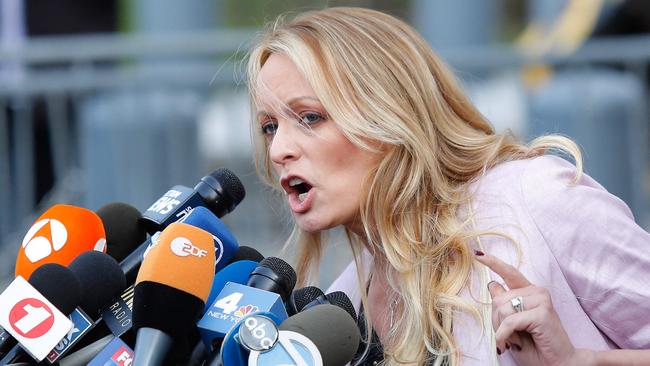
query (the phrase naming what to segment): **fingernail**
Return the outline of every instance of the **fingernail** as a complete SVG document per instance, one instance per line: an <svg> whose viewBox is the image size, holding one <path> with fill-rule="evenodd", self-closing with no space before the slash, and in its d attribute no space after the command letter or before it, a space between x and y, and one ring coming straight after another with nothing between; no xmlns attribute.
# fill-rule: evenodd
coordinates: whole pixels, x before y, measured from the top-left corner
<svg viewBox="0 0 650 366"><path fill-rule="evenodd" d="M489 290L491 284L494 283L498 282L494 280L493 280L489 282L488 282L487 286Z"/></svg>
<svg viewBox="0 0 650 366"><path fill-rule="evenodd" d="M498 355L501 355L502 352L501 351L498 346L496 349Z"/></svg>
<svg viewBox="0 0 650 366"><path fill-rule="evenodd" d="M478 250L474 250L474 254L477 256L483 256L485 255L482 251Z"/></svg>
<svg viewBox="0 0 650 366"><path fill-rule="evenodd" d="M521 351L522 350L520 346L516 344L513 344L513 349L517 351Z"/></svg>

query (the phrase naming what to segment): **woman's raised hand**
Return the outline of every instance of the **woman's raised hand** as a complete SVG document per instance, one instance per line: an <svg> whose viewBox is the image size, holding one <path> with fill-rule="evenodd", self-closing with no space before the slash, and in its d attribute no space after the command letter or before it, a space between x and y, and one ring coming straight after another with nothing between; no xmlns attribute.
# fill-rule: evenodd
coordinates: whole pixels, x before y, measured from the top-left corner
<svg viewBox="0 0 650 366"><path fill-rule="evenodd" d="M594 355L592 351L575 348L568 336L553 306L551 297L547 289L532 284L514 267L493 256L476 251L476 260L487 266L504 280L506 287L495 281L489 283L488 288L492 298L492 322L496 335L497 352L501 354L506 351L510 352L519 365L533 366L538 365L550 366L571 365L592 365Z"/></svg>

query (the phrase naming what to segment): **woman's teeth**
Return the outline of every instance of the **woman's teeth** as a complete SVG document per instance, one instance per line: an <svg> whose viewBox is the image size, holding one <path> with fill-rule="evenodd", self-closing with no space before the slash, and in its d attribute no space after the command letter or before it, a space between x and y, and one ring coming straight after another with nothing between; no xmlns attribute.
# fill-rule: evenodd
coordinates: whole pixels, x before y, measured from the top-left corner
<svg viewBox="0 0 650 366"><path fill-rule="evenodd" d="M302 202L305 200L305 199L308 193L302 193L298 195L298 197L301 203Z"/></svg>
<svg viewBox="0 0 650 366"><path fill-rule="evenodd" d="M289 185L293 187L294 186L304 183L303 180L302 180L298 178L292 178L289 183Z"/></svg>

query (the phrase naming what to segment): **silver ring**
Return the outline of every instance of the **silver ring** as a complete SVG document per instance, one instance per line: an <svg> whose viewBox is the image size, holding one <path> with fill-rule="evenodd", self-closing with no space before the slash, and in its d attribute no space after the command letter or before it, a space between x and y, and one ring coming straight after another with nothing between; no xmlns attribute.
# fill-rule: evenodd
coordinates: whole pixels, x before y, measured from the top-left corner
<svg viewBox="0 0 650 366"><path fill-rule="evenodd" d="M524 311L524 307L523 298L522 296L517 296L513 298L510 301L514 310L519 313Z"/></svg>

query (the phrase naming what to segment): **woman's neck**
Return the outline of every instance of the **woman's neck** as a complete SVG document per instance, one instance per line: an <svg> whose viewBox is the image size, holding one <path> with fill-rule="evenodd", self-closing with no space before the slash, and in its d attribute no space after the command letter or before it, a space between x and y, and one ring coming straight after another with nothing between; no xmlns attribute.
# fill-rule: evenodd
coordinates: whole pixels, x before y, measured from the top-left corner
<svg viewBox="0 0 650 366"><path fill-rule="evenodd" d="M370 318L373 328L377 334L382 344L385 345L389 342L387 335L394 325L396 308L399 299L397 293L393 290L388 281L387 274L387 270L390 264L383 258L375 258L372 271L370 285L368 289L368 309L364 309Z"/></svg>

